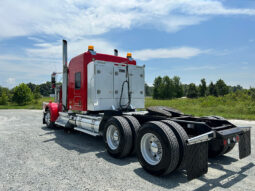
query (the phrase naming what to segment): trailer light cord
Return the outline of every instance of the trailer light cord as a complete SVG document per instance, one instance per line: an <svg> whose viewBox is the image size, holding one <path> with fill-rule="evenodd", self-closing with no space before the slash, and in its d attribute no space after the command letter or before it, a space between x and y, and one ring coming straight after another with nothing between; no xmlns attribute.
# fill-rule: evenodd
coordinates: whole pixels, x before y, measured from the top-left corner
<svg viewBox="0 0 255 191"><path fill-rule="evenodd" d="M126 79L122 84L121 92L120 96L119 103L121 110L125 110L129 108L131 103L131 97L130 86L129 73L128 68L128 64L126 64ZM121 102L123 94L124 87L125 83L127 83L128 93L128 103L124 105L121 104Z"/></svg>

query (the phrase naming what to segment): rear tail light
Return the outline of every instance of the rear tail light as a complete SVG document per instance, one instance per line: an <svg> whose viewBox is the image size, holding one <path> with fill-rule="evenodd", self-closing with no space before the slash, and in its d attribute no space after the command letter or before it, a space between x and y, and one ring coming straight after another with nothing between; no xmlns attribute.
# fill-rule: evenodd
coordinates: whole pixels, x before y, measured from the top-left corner
<svg viewBox="0 0 255 191"><path fill-rule="evenodd" d="M227 140L225 138L223 141L224 146L228 145L227 144Z"/></svg>
<svg viewBox="0 0 255 191"><path fill-rule="evenodd" d="M239 136L237 134L236 138L236 142L239 142Z"/></svg>

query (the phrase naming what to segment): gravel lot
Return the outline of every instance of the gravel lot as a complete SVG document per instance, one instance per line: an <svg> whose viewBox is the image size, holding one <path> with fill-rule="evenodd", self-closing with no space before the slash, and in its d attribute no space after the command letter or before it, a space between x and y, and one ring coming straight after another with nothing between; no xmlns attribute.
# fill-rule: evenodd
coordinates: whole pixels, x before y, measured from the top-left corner
<svg viewBox="0 0 255 191"><path fill-rule="evenodd" d="M170 189L183 190L220 190L224 189L235 190L255 190L255 181L254 152L248 157L242 160L238 160L238 148L236 147L227 155L209 161L209 166L208 173L202 177L188 182L186 179L186 175L178 171L166 177L155 177L147 173L143 170L135 157L118 160L110 157L105 151L102 138L97 138L77 132L69 134L59 128L54 130L48 129L42 124L42 111L34 110L0 110L0 190L106 190L166 190ZM232 120L233 123L240 126L255 126L255 121ZM252 138L255 134L255 128L252 128ZM252 152L254 147L254 139L252 139Z"/></svg>

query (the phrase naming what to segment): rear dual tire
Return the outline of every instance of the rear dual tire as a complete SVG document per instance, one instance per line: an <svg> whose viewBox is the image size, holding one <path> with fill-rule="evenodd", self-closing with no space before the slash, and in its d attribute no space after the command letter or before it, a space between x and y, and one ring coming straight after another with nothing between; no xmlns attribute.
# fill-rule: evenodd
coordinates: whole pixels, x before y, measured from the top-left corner
<svg viewBox="0 0 255 191"><path fill-rule="evenodd" d="M124 116L125 118L128 122L130 126L132 133L132 147L129 155L131 155L131 156L136 154L136 141L138 133L138 131L140 128L140 124L138 120L133 116Z"/></svg>
<svg viewBox="0 0 255 191"><path fill-rule="evenodd" d="M46 110L46 111L44 115L44 120L47 128L54 128L55 127L55 123L51 121L51 114L50 110Z"/></svg>
<svg viewBox="0 0 255 191"><path fill-rule="evenodd" d="M137 157L142 167L148 172L154 175L160 176L161 175L166 175L170 173L175 170L179 162L179 156L180 158L179 149L179 144L177 139L173 131L167 125L162 122L158 121L152 121L143 125L139 131L137 139Z"/></svg>
<svg viewBox="0 0 255 191"><path fill-rule="evenodd" d="M118 116L114 116L109 119L106 123L104 129L103 135L105 146L107 151L112 157L117 158L122 158L127 156L130 152L132 148L132 143L133 139L132 132L131 128L128 122L124 117Z"/></svg>
<svg viewBox="0 0 255 191"><path fill-rule="evenodd" d="M173 131L178 141L179 145L179 160L178 164L176 168L179 169L184 169L186 167L186 163L188 159L187 154L187 144L186 142L189 138L186 132L183 128L182 126L177 123L173 121L167 120L162 120L163 123L167 124L169 128Z"/></svg>
<svg viewBox="0 0 255 191"><path fill-rule="evenodd" d="M223 144L223 140L221 139L216 140L218 139L214 140L213 140L209 142L209 148L208 155L210 158L214 158L225 154L229 152L234 148L235 144L236 143L233 143L229 145L225 145ZM220 116L205 116L207 117L203 117L206 118L211 119L226 120L226 119Z"/></svg>

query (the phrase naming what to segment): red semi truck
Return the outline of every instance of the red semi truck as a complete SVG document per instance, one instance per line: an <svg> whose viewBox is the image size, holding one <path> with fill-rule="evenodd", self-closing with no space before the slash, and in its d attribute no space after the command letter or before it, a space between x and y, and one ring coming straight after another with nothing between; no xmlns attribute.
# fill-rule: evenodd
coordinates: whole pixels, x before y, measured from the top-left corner
<svg viewBox="0 0 255 191"><path fill-rule="evenodd" d="M185 114L175 109L162 106L155 106L144 109L144 100L145 96L144 87L144 66L138 66L133 58L131 53L128 53L126 58L119 57L116 48L113 55L108 55L95 52L93 45L88 47L88 51L71 59L68 65L67 60L67 42L63 39L63 80L61 86L56 85L56 73L52 73L52 84L55 91L55 102L43 103L43 123L50 128L58 126L71 130L75 130L95 136L103 136L106 150L112 157L121 158L135 154L142 167L148 172L154 175L166 175L177 169L185 169L188 180L198 177L207 172L208 168L208 157L215 157L230 152L238 142L239 148L239 158L241 159L251 154L250 131L250 127L238 127L221 117L217 116L193 117L195 116Z"/></svg>

